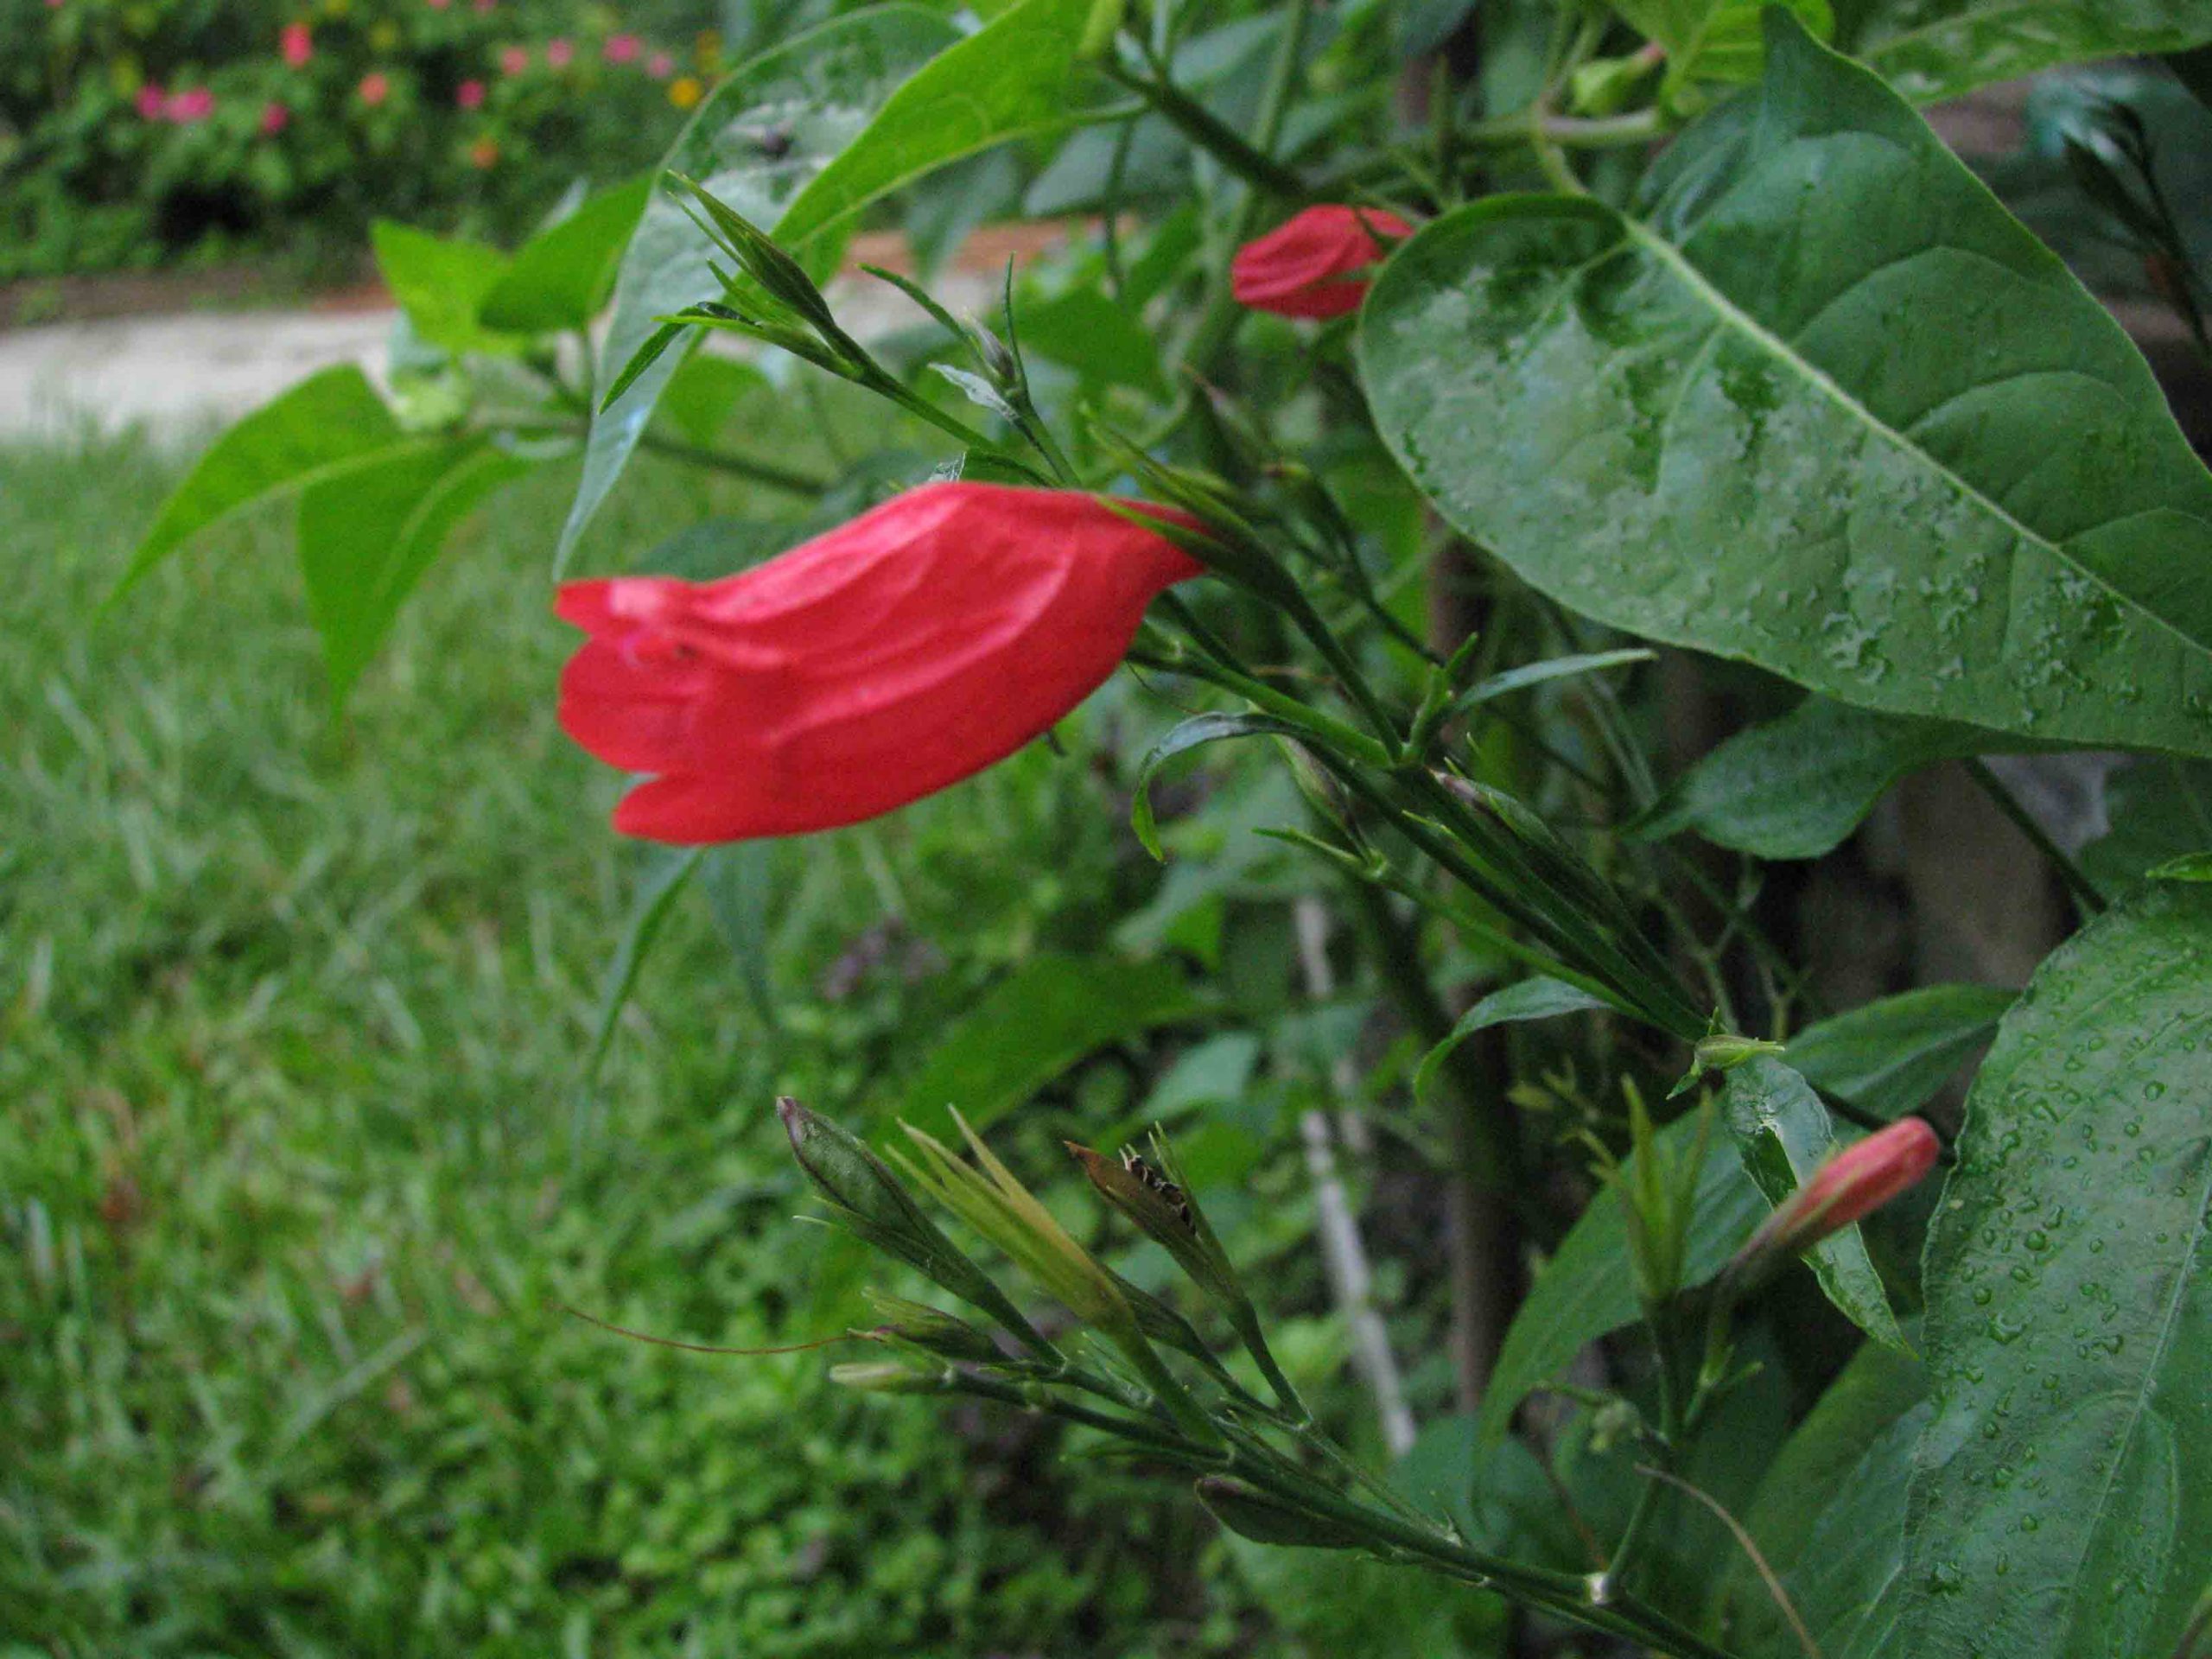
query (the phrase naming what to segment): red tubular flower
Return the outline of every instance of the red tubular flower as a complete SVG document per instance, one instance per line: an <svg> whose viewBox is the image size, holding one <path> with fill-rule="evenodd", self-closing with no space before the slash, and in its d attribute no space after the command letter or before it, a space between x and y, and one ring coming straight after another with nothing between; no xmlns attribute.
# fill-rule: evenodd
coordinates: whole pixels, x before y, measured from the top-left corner
<svg viewBox="0 0 2212 1659"><path fill-rule="evenodd" d="M1306 208L1274 231L1242 247L1231 264L1233 296L1246 307L1296 318L1331 318L1357 310L1369 286L1351 275L1377 262L1388 251L1389 242L1412 235L1413 226L1386 211L1332 205Z"/></svg>
<svg viewBox="0 0 2212 1659"><path fill-rule="evenodd" d="M607 764L658 775L628 792L613 815L617 831L664 842L699 844L821 830L871 818L948 786L1001 760L1058 722L1113 672L1154 595L1202 568L1166 538L1128 520L1091 494L958 482L921 486L757 568L703 586L659 576L592 580L563 586L556 613L592 636L563 672L559 719L572 739Z"/></svg>
<svg viewBox="0 0 2212 1659"><path fill-rule="evenodd" d="M1783 1255L1796 1254L1851 1224L1918 1183L1936 1165L1942 1145L1930 1126L1921 1118L1907 1116L1834 1154L1767 1217L1738 1252L1732 1270L1739 1273Z"/></svg>

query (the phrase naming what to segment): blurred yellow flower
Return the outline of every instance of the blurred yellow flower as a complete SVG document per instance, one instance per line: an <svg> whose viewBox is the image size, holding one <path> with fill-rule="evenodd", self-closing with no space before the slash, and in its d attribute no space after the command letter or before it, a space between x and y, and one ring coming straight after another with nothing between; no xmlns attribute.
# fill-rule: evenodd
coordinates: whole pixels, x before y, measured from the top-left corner
<svg viewBox="0 0 2212 1659"><path fill-rule="evenodd" d="M668 97L671 103L679 110L689 110L697 104L702 96L704 89L702 84L696 77L684 76L673 80L668 87Z"/></svg>

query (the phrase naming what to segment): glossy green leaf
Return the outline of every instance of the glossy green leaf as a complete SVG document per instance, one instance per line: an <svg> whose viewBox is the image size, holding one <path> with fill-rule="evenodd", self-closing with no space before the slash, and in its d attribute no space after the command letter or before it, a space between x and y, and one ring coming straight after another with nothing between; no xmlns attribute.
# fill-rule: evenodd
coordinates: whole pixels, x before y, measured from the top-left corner
<svg viewBox="0 0 2212 1659"><path fill-rule="evenodd" d="M1858 827L1885 792L1902 778L1936 761L2019 748L2020 740L1961 723L1876 712L1814 696L1782 718L1744 730L1723 742L1678 779L1631 826L1636 834L1656 838L1689 830L1718 845L1772 859L1813 859L1834 849Z"/></svg>
<svg viewBox="0 0 2212 1659"><path fill-rule="evenodd" d="M538 233L517 251L504 274L485 294L476 315L486 327L524 334L585 328L608 301L623 252L639 220L652 189L651 179L639 178L588 197L571 214Z"/></svg>
<svg viewBox="0 0 2212 1659"><path fill-rule="evenodd" d="M1459 1017L1446 1037L1431 1047L1418 1065L1413 1085L1417 1101L1425 1108L1431 1105L1438 1076L1453 1051L1478 1032L1505 1023L1552 1018L1575 1013L1610 1010L1611 1004L1586 990L1552 978L1541 976L1521 981L1486 995Z"/></svg>
<svg viewBox="0 0 2212 1659"><path fill-rule="evenodd" d="M1827 1659L1877 1653L1861 1641L1871 1631L1866 1616L1890 1588L1902 1562L1906 1483L1915 1446L1931 1414L1925 1370L1916 1360L1876 1344L1863 1346L1774 1458L1745 1522L1810 1635ZM1723 1580L1726 1642L1732 1650L1762 1659L1794 1659L1802 1652L1783 1614L1756 1573L1739 1557Z"/></svg>
<svg viewBox="0 0 2212 1659"><path fill-rule="evenodd" d="M1840 0L1839 43L1916 101L1946 99L1992 82L2022 77L2063 64L2126 55L2179 51L2212 40L2212 6L2204 0Z"/></svg>
<svg viewBox="0 0 2212 1659"><path fill-rule="evenodd" d="M2142 359L2111 318L1881 82L1770 10L1768 73L1755 91L1692 125L1656 164L1636 217L1583 197L1496 197L1442 217L1401 247L1369 296L1359 340L1363 374L1380 429L1410 476L1453 523L1560 601L1636 632L1757 663L1847 702L2055 739L2212 752L2212 478L2188 448Z"/></svg>
<svg viewBox="0 0 2212 1659"><path fill-rule="evenodd" d="M1785 1060L1813 1085L1885 1120L1918 1111L1992 1038L2000 1018L2018 999L2016 991L1997 987L1954 984L1927 987L1891 996L1809 1027L1789 1039Z"/></svg>
<svg viewBox="0 0 2212 1659"><path fill-rule="evenodd" d="M1155 334L1096 288L1084 287L1054 297L1017 305L1020 341L1024 351L1074 368L1089 386L1125 385L1157 397L1166 392L1160 365L1160 342Z"/></svg>
<svg viewBox="0 0 2212 1659"><path fill-rule="evenodd" d="M1905 1568L1897 1584L1895 1652L2000 1659L2125 1659L2171 1652L2212 1560L2212 893L2198 886L2155 886L2093 923L2045 961L2001 1029L1969 1096L1967 1121L1927 1246L1925 1344L1936 1414L1916 1451L1908 1512Z"/></svg>
<svg viewBox="0 0 2212 1659"><path fill-rule="evenodd" d="M1088 73L1078 55L1092 0L1020 0L974 35L944 51L891 94L869 125L809 182L777 226L777 239L796 251L880 196L946 163L1014 138L1064 129L1082 118Z"/></svg>
<svg viewBox="0 0 2212 1659"><path fill-rule="evenodd" d="M477 440L456 440L429 447L407 447L308 487L300 497L298 543L309 613L323 647L334 703L342 704L364 669L388 635L403 602L421 579L454 529L493 491L531 470L530 463Z"/></svg>
<svg viewBox="0 0 2212 1659"><path fill-rule="evenodd" d="M1011 1111L1070 1067L1102 1047L1196 1015L1204 1007L1172 961L1043 954L1031 959L983 996L933 1049L907 1092L907 1118L934 1132L949 1123L944 1109L952 1104L978 1132Z"/></svg>
<svg viewBox="0 0 2212 1659"><path fill-rule="evenodd" d="M703 101L665 159L664 168L693 179L755 225L772 226L839 151L857 137L903 80L959 36L944 19L912 6L888 5L854 14L799 35L739 67ZM719 294L712 245L672 194L658 190L648 201L622 257L600 362L601 385L608 385L662 326L658 319ZM593 419L582 479L556 555L559 569L626 467L689 340L656 361ZM835 238L824 238L810 251L817 277L836 259Z"/></svg>
<svg viewBox="0 0 2212 1659"><path fill-rule="evenodd" d="M2077 861L2094 883L2108 896L2116 897L2147 878L2152 871L2176 859L2212 849L2212 764L2184 761L2168 757L2140 757L2107 780L2105 803L2110 827L2107 834L2083 848Z"/></svg>
<svg viewBox="0 0 2212 1659"><path fill-rule="evenodd" d="M1480 1438L1485 1445L1502 1440L1519 1405L1530 1393L1562 1372L1586 1344L1639 1318L1641 1310L1630 1270L1626 1221L1618 1198L1609 1189L1598 1193L1542 1269L1508 1332L1482 1405ZM1767 1212L1768 1205L1735 1161L1710 1147L1700 1171L1684 1260L1684 1287L1703 1284L1719 1272ZM1696 1144L1699 1125L1693 1116L1678 1120L1660 1132L1656 1142L1669 1157L1687 1161Z"/></svg>
<svg viewBox="0 0 2212 1659"><path fill-rule="evenodd" d="M117 590L118 597L185 542L254 501L334 475L372 456L410 443L359 367L348 365L327 369L302 381L232 427L208 449L170 497L137 550Z"/></svg>
<svg viewBox="0 0 2212 1659"><path fill-rule="evenodd" d="M1165 860L1148 790L1155 774L1169 760L1208 743L1247 736L1270 736L1296 740L1304 736L1295 726L1264 716L1213 713L1193 716L1179 723L1155 742L1141 761L1132 792L1131 825L1139 840L1155 860Z"/></svg>
<svg viewBox="0 0 2212 1659"><path fill-rule="evenodd" d="M1614 0L1615 10L1665 50L1669 87L1696 80L1740 82L1756 79L1764 60L1760 19L1764 0ZM1790 6L1812 33L1824 39L1832 35L1834 19L1827 0L1789 0Z"/></svg>
<svg viewBox="0 0 2212 1659"><path fill-rule="evenodd" d="M1727 1071L1719 1096L1721 1120L1734 1139L1745 1171L1771 1205L1778 1205L1837 1149L1839 1143L1829 1112L1803 1077L1789 1065L1761 1056ZM1856 1224L1827 1237L1804 1258L1831 1302L1869 1335L1892 1347L1904 1343L1887 1296Z"/></svg>
<svg viewBox="0 0 2212 1659"><path fill-rule="evenodd" d="M393 221L379 220L372 226L372 239L376 260L385 283L420 340L448 353L512 353L523 349L524 340L486 327L480 319L480 308L508 270L508 257L497 248L461 238L443 238Z"/></svg>
<svg viewBox="0 0 2212 1659"><path fill-rule="evenodd" d="M1568 656L1527 664L1484 677L1456 696L1450 705L1450 714L1456 716L1497 698L1534 686L1611 668L1635 664L1654 659L1654 652L1639 647Z"/></svg>

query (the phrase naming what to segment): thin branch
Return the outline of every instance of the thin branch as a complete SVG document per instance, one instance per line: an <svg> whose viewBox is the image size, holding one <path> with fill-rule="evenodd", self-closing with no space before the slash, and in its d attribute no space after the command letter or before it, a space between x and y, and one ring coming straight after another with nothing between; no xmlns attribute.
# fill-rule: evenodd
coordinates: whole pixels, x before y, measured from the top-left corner
<svg viewBox="0 0 2212 1659"><path fill-rule="evenodd" d="M1638 1465L1637 1472L1678 1488L1709 1510L1727 1528L1754 1567L1773 1600L1790 1625L1808 1659L1824 1659L1821 1650L1767 1560L1748 1533L1720 1502L1686 1479L1648 1465Z"/></svg>

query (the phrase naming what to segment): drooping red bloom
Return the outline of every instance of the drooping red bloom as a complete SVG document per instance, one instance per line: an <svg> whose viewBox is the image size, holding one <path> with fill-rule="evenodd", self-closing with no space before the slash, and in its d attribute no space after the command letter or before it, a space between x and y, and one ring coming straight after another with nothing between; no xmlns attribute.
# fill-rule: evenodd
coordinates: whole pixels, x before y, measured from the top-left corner
<svg viewBox="0 0 2212 1659"><path fill-rule="evenodd" d="M816 831L871 818L946 787L999 761L1060 721L1113 672L1154 595L1202 568L1173 543L1085 493L958 482L916 488L760 566L706 585L655 576L580 581L560 589L556 613L592 635L562 675L559 720L569 736L607 764L657 775L626 794L613 816L618 832L694 845Z"/></svg>
<svg viewBox="0 0 2212 1659"><path fill-rule="evenodd" d="M1296 318L1332 318L1357 310L1369 285L1355 275L1382 259L1392 241L1412 235L1413 226L1388 211L1332 205L1306 208L1276 230L1240 248L1231 264L1233 297L1249 308Z"/></svg>
<svg viewBox="0 0 2212 1659"><path fill-rule="evenodd" d="M1796 1254L1852 1224L1921 1181L1937 1162L1942 1143L1929 1124L1918 1117L1906 1117L1891 1124L1832 1156L1765 1219L1737 1255L1739 1268L1777 1256Z"/></svg>

